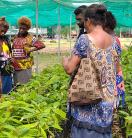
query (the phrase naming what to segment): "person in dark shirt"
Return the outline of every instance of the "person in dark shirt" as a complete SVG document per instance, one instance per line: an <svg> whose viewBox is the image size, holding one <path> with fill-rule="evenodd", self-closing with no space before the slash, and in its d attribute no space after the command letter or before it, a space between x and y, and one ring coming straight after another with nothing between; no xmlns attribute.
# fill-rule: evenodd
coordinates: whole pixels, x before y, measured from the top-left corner
<svg viewBox="0 0 132 138"><path fill-rule="evenodd" d="M1 17L3 18L0 18L0 71L1 77L2 89L1 87L2 94L6 94L10 92L12 88L12 75L11 77L12 72L11 59L11 47L10 42L7 36L5 35L7 31L9 28L9 26L6 20L5 21L5 17Z"/></svg>
<svg viewBox="0 0 132 138"><path fill-rule="evenodd" d="M80 30L78 37L79 38L82 34L86 34L86 32L84 28L84 14L87 8L87 6L85 5L83 5L75 9L74 13L76 17L77 25L79 26Z"/></svg>

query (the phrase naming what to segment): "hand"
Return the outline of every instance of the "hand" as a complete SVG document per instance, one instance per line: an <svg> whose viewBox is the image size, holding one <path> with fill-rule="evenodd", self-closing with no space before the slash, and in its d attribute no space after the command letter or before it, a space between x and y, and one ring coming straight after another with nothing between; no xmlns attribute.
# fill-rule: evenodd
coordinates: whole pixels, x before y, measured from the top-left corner
<svg viewBox="0 0 132 138"><path fill-rule="evenodd" d="M45 47L44 43L40 41L35 41L37 42L34 42L33 46L34 46L38 49L45 48Z"/></svg>

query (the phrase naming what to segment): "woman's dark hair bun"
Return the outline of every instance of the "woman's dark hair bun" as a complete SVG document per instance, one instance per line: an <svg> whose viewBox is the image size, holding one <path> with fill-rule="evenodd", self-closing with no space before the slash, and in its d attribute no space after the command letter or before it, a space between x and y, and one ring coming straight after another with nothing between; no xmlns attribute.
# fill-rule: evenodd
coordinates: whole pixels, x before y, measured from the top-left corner
<svg viewBox="0 0 132 138"><path fill-rule="evenodd" d="M100 7L100 6L96 9L96 13L99 14L103 14L107 12L107 9L103 7Z"/></svg>
<svg viewBox="0 0 132 138"><path fill-rule="evenodd" d="M105 14L105 25L104 23L105 28L109 28L110 30L114 30L114 27L115 29L117 22L116 24L116 20L113 14L109 11L108 10Z"/></svg>
<svg viewBox="0 0 132 138"><path fill-rule="evenodd" d="M113 14L109 11L107 11L107 9L104 5L100 4L94 4L90 5L87 9L85 13L85 19L89 18L90 19L91 19L94 25L102 25L102 27L106 29L106 28L111 30L115 30L114 29L116 26L116 20Z"/></svg>

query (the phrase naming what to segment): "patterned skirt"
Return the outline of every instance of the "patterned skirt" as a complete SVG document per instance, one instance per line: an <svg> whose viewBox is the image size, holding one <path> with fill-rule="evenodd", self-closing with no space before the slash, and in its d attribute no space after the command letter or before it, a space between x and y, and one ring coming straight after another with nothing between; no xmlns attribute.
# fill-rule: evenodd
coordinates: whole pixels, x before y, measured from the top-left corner
<svg viewBox="0 0 132 138"><path fill-rule="evenodd" d="M100 133L96 131L92 130L90 130L86 128L76 127L78 126L73 125L71 131L71 138L112 138L112 133Z"/></svg>

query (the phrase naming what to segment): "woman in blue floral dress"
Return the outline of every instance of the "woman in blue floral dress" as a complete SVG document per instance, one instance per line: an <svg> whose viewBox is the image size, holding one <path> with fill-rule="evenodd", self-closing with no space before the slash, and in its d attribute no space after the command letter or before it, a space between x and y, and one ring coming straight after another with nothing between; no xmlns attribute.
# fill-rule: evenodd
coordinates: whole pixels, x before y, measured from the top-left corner
<svg viewBox="0 0 132 138"><path fill-rule="evenodd" d="M113 111L115 107L116 109L117 98L116 75L116 69L115 60L118 56L118 54L116 48L118 44L117 43L116 38L112 36L105 31L104 30L104 26L110 22L109 19L113 17L111 12L107 11L107 9L106 8L102 8L102 5L97 5L96 7L92 5L87 8L87 10L85 14L85 29L87 30L88 34L84 34L80 36L75 45L72 56L69 58L64 58L63 61L63 65L65 70L67 74L71 75L79 64L82 58L86 58L87 56L91 56L95 63L97 63L101 64L101 66L99 69L97 64L97 68L99 71L100 79L100 83L102 87L102 91L103 99L102 101L96 104L90 104L81 106L72 104L70 105L69 103L69 108L68 110L70 114L73 118L73 123L71 133L71 137L74 138L112 138L111 130ZM115 24L109 24L113 26L115 27Z"/></svg>

